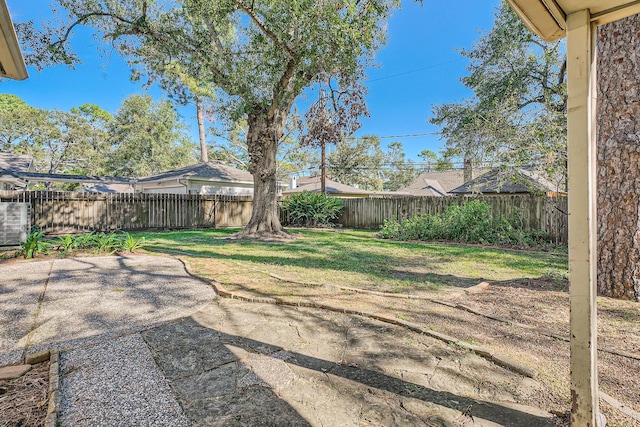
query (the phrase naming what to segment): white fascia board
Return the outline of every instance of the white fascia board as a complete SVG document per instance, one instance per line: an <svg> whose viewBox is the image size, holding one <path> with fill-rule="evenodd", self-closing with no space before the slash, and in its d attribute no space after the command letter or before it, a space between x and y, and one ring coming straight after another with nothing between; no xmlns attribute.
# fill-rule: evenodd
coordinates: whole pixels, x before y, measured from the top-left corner
<svg viewBox="0 0 640 427"><path fill-rule="evenodd" d="M5 0L0 0L0 78L4 77L19 80L24 80L28 78L28 75L12 21Z"/></svg>

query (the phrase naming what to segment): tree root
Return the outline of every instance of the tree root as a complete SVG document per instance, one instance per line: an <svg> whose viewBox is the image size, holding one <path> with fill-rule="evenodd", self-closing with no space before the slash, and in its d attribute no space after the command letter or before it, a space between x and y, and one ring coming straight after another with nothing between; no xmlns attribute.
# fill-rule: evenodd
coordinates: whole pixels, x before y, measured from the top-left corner
<svg viewBox="0 0 640 427"><path fill-rule="evenodd" d="M298 238L298 234L294 234L282 229L283 230L269 232L265 231L251 231L243 230L237 233L227 236L227 240L242 240L258 242L273 243L284 243L294 241Z"/></svg>

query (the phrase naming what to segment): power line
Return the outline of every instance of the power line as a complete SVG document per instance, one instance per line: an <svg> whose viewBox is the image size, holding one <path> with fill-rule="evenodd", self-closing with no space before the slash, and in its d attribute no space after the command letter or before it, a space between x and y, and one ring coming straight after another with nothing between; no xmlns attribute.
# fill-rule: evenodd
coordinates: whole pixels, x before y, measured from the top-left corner
<svg viewBox="0 0 640 427"><path fill-rule="evenodd" d="M418 72L428 69L438 67L444 65L462 60L462 58L455 59L422 67L399 73L391 75L365 81L365 83L370 83L379 81L393 78Z"/></svg>
<svg viewBox="0 0 640 427"><path fill-rule="evenodd" d="M441 133L439 132L430 132L426 133L421 133L411 134L397 135L381 136L373 135L378 137L379 139L398 138L420 137L427 136L438 135Z"/></svg>

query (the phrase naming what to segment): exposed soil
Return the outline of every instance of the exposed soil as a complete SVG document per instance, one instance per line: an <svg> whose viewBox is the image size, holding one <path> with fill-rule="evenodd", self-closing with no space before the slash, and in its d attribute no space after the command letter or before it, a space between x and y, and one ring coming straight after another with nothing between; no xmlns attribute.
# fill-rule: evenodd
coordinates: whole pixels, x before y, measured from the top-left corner
<svg viewBox="0 0 640 427"><path fill-rule="evenodd" d="M47 414L48 400L49 365L48 361L33 366L31 370L21 377L13 380L0 380L0 426L5 427L39 427L43 425Z"/></svg>

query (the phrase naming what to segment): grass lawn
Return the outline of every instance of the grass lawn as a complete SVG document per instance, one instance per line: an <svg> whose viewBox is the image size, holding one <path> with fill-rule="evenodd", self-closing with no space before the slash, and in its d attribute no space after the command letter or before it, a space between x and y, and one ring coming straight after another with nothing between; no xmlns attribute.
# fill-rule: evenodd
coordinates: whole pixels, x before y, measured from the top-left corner
<svg viewBox="0 0 640 427"><path fill-rule="evenodd" d="M205 263L196 259L205 258L219 267L218 271L202 271L206 275L218 273L215 278L229 285L240 281L236 275L257 274L256 269L298 281L337 284L388 292L416 293L437 291L444 286L469 287L483 280L499 281L546 276L562 279L567 275L567 256L538 252L522 252L472 246L462 246L449 244L400 242L378 239L373 231L352 230L336 231L296 230L299 236L298 240L287 243L268 243L226 240L226 237L239 230L235 229L206 230L137 233L136 237L145 236L147 249L162 252L177 252L197 258L192 261L199 270Z"/></svg>
<svg viewBox="0 0 640 427"><path fill-rule="evenodd" d="M299 239L285 243L271 243L231 240L226 238L238 229L217 229L143 233L137 233L135 237L146 237L145 248L155 252L180 255L187 259L196 273L215 280L231 291L248 295L274 297L293 303L308 299L339 308L387 315L410 321L469 343L483 346L498 354L506 356L536 371L546 393L517 396L517 402L563 413L569 411L569 321L568 262L566 254L555 254L539 251L525 251L439 243L400 242L378 239L373 231L351 230L296 230ZM599 381L601 389L634 410L640 412L640 376L640 358L634 356L640 347L640 310L637 303L598 297L599 346L605 350L599 351ZM602 408L611 426L640 426L635 421L604 403ZM321 284L346 286L383 292L424 296L428 299L407 299L360 293ZM482 281L490 282L490 287L479 294L466 294L460 290L475 285ZM460 309L458 303L475 310L476 314ZM433 296L452 305L434 301ZM478 314L494 315L493 320Z"/></svg>

